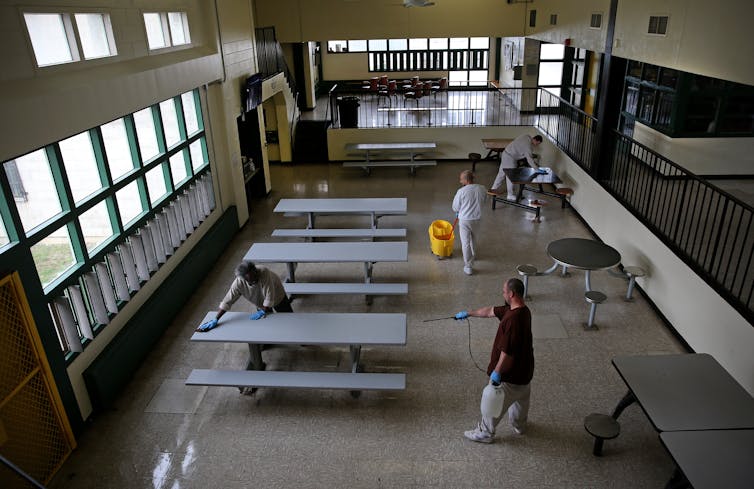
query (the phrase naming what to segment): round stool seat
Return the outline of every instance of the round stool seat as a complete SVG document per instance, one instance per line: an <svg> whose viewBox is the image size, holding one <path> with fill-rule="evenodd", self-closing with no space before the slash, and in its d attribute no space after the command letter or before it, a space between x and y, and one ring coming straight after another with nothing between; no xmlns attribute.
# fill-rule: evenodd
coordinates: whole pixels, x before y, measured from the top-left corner
<svg viewBox="0 0 754 489"><path fill-rule="evenodd" d="M535 266L528 264L524 264L526 265L520 265L516 268L519 274L520 275L525 276L534 275L537 273L537 269Z"/></svg>
<svg viewBox="0 0 754 489"><path fill-rule="evenodd" d="M639 267L635 266L628 266L623 269L626 275L630 277L642 277L646 274L645 270Z"/></svg>
<svg viewBox="0 0 754 489"><path fill-rule="evenodd" d="M534 200L529 201L528 205L531 207L543 207L549 204L548 203L547 201L546 201L534 199Z"/></svg>
<svg viewBox="0 0 754 489"><path fill-rule="evenodd" d="M585 293L585 298L588 303L594 303L599 304L605 301L607 297L604 293L597 291L589 291Z"/></svg>
<svg viewBox="0 0 754 489"><path fill-rule="evenodd" d="M571 188L563 187L556 189L556 193L560 195L564 195L568 196L573 194L574 192Z"/></svg>
<svg viewBox="0 0 754 489"><path fill-rule="evenodd" d="M587 432L593 436L603 439L615 439L620 433L620 425L618 421L608 415L597 413L592 413L585 418L584 422L584 426Z"/></svg>
<svg viewBox="0 0 754 489"><path fill-rule="evenodd" d="M473 160L477 160L481 159L481 154L477 153L469 153L468 156L469 159Z"/></svg>

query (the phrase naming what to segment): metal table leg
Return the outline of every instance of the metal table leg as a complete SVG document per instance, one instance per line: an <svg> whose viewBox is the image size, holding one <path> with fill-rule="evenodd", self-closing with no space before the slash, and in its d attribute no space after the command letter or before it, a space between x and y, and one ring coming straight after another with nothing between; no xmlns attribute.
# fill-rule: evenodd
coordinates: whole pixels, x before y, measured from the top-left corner
<svg viewBox="0 0 754 489"><path fill-rule="evenodd" d="M623 411L626 408L638 400L630 389L625 396L619 401L614 410L612 414L613 419L617 419Z"/></svg>
<svg viewBox="0 0 754 489"><path fill-rule="evenodd" d="M585 287L586 287L585 291L588 292L592 290L591 288L590 275L590 270L587 269L585 272Z"/></svg>
<svg viewBox="0 0 754 489"><path fill-rule="evenodd" d="M294 262L287 262L286 265L288 272L288 276L286 280L286 281L290 283L294 283L295 281L295 275L296 263Z"/></svg>

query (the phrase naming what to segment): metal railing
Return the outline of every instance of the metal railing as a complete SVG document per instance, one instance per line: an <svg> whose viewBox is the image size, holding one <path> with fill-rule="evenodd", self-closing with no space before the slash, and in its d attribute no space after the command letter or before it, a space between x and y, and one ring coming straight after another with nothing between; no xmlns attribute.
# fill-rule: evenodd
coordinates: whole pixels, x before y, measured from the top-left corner
<svg viewBox="0 0 754 489"><path fill-rule="evenodd" d="M749 321L754 323L754 269L751 262L754 257L754 209L750 206L645 146L616 131L610 131L607 147L603 149L597 181ZM596 120L558 97L542 90L540 105L544 106L540 110L551 115L539 117L537 127L550 136L561 150L592 175L594 146L599 143L595 137Z"/></svg>
<svg viewBox="0 0 754 489"><path fill-rule="evenodd" d="M371 91L357 83L339 83L330 90L327 114L333 127L353 127L351 116L355 116L356 128L412 127L512 126L536 126L537 116L535 109L537 89L502 89L486 87L450 87L442 90L437 86L424 91L419 99L410 94L416 91L401 84L396 91ZM341 121L341 115L343 103L357 109L356 114L349 114L349 121Z"/></svg>

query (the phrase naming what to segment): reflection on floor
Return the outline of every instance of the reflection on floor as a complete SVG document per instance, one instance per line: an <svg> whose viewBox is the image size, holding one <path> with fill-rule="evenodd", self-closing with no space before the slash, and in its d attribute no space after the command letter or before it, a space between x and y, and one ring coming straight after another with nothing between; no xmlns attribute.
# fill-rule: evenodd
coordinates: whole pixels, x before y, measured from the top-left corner
<svg viewBox="0 0 754 489"><path fill-rule="evenodd" d="M451 204L460 171L469 167L469 162L443 162L410 178L405 168L379 168L368 177L335 164L272 166L272 192L268 198L252 202L251 217L142 366L112 410L94 416L51 488L148 488L157 489L279 487L617 488L662 487L675 468L642 410L634 404L621 415L621 436L605 443L603 458L592 456L592 439L583 429L583 417L592 412L609 413L627 389L609 361L618 354L676 353L682 350L640 294L632 304L623 301L627 283L602 271L592 274L593 287L609 297L597 310L598 331L583 331L589 308L583 298L583 275L575 270L568 279L555 274L529 280L530 305L537 331L535 345L536 365L528 432L518 437L503 420L493 445L478 445L463 439L462 432L473 427L479 415L479 396L488 379L474 365L486 366L497 322L472 318L470 325L452 320L423 322L464 309L500 303L502 280L515 276L517 264L549 265L546 244L561 237L592 237L571 209L562 210L554 201L544 209L542 223L533 223L525 212L509 206L484 209L473 276L464 275L458 249L450 259L440 260L431 254L427 228L433 219L452 219ZM408 197L409 215L382 218L380 226L408 228L409 263L376 263L375 282L409 282L408 297L376 297L369 307L362 297L313 296L294 299L293 308L300 312L407 312L409 341L405 347L372 347L361 352L367 372L406 372L406 391L364 393L356 400L346 391L261 389L252 396L239 395L236 388L185 387L180 384L193 368L243 369L249 353L244 345L190 343L190 334L207 311L215 309L231 281L233 269L253 242L276 242L270 235L275 227L303 227L303 219L271 214L280 197ZM268 349L262 354L271 370L343 369L348 360L348 348L300 346ZM357 265L327 266L301 264L296 272L299 281L359 280L364 271ZM321 217L321 226L366 226L365 218ZM497 169L492 165L480 165L479 182L489 186ZM269 267L284 276L284 264ZM233 310L250 310L241 300Z"/></svg>

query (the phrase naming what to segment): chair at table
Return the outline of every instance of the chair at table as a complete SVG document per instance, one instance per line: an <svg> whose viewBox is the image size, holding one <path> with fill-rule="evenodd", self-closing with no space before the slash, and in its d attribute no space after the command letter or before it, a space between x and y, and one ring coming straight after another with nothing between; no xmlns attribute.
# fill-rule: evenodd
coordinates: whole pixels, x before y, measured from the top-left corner
<svg viewBox="0 0 754 489"><path fill-rule="evenodd" d="M378 85L380 90L387 88L388 84L389 84L388 77L387 75L381 75L378 81Z"/></svg>
<svg viewBox="0 0 754 489"><path fill-rule="evenodd" d="M397 84L396 80L390 80L384 88L381 87L378 93L378 97L387 97L389 106L393 105L392 104L392 98L397 92Z"/></svg>
<svg viewBox="0 0 754 489"><path fill-rule="evenodd" d="M438 93L443 92L447 92L448 88L448 81L447 77L443 77L439 80L438 85L432 87L432 93L433 91L435 98Z"/></svg>
<svg viewBox="0 0 754 489"><path fill-rule="evenodd" d="M362 89L367 91L373 95L377 95L379 90L378 77L372 77L370 80L362 82L365 84L362 87Z"/></svg>
<svg viewBox="0 0 754 489"><path fill-rule="evenodd" d="M406 91L404 94L404 106L406 100L415 100L418 109L419 100L423 97L424 93L424 89L423 84L419 84L415 86L413 90Z"/></svg>

